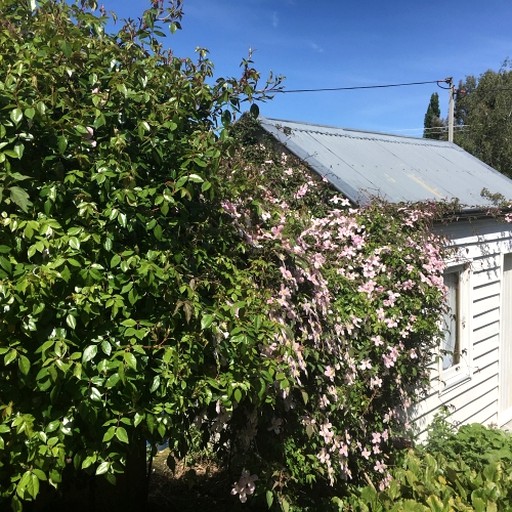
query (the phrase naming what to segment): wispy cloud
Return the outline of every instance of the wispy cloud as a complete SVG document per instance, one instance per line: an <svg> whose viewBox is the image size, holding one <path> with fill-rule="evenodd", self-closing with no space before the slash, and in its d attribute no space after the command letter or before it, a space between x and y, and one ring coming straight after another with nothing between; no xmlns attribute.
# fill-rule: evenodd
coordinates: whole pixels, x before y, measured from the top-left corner
<svg viewBox="0 0 512 512"><path fill-rule="evenodd" d="M309 47L313 50L318 53L323 53L324 51L323 47L312 41L309 42Z"/></svg>
<svg viewBox="0 0 512 512"><path fill-rule="evenodd" d="M275 10L272 14L272 24L273 28L277 29L279 25L279 19L278 15L276 11Z"/></svg>

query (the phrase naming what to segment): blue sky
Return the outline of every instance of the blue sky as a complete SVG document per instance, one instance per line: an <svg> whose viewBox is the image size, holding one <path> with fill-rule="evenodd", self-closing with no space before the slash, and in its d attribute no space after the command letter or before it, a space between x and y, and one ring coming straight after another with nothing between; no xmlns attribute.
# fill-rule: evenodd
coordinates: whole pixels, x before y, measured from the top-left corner
<svg viewBox="0 0 512 512"><path fill-rule="evenodd" d="M183 30L166 38L166 44L178 56L192 56L197 46L209 48L217 76L237 76L241 59L247 56L249 47L253 49L255 65L264 78L269 71L286 76L285 89L362 86L437 80L453 76L456 83L470 74L478 75L489 69L498 70L506 57L512 57L512 2L508 0L425 0L421 1L309 0L184 0ZM296 94L279 94L270 102L259 106L263 116L375 131L421 136L424 116L431 94L439 92L443 117L447 113L448 93L432 85L369 90ZM104 8L116 11L120 17L136 17L149 3L145 0L103 0Z"/></svg>

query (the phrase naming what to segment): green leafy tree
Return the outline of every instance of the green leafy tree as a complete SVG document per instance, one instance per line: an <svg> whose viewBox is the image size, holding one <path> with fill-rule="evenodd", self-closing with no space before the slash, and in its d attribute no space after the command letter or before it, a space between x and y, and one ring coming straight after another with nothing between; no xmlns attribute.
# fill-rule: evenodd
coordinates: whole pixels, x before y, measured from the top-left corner
<svg viewBox="0 0 512 512"><path fill-rule="evenodd" d="M510 143L512 135L512 72L510 68L510 64L507 60L499 71L489 70L477 77L468 75L465 80L459 83L456 100L455 123L460 127L455 133L455 142L472 154L506 175L512 176L512 147Z"/></svg>
<svg viewBox="0 0 512 512"><path fill-rule="evenodd" d="M441 118L441 113L439 103L439 97L438 93L433 93L430 100L424 119L424 130L423 137L426 138L439 140L445 138L444 132L445 124Z"/></svg>
<svg viewBox="0 0 512 512"><path fill-rule="evenodd" d="M277 79L256 93L259 76L249 59L242 63L242 78L212 80L213 67L205 50L199 50L197 61L179 58L161 48L161 25L180 26L181 1L167 7L157 1L135 22L128 21L116 35L106 33L107 15L94 10L93 1L70 5L59 0L31 1L3 0L0 21L0 301L0 498L12 502L13 510L20 510L24 501L34 500L42 488L60 487L64 473L77 471L104 476L113 483L121 472L119 509L140 510L144 492L146 447L170 437L170 445L177 454L186 453L191 423L222 396L226 407L230 407L255 378L259 383L262 369L253 367L252 350L273 323L261 315L266 298L255 289L238 235L229 217L219 212L217 173L220 157L230 143L227 130L243 99L255 100L279 84ZM214 319L228 329L238 327L238 345L219 342ZM230 363L219 378L219 360Z"/></svg>

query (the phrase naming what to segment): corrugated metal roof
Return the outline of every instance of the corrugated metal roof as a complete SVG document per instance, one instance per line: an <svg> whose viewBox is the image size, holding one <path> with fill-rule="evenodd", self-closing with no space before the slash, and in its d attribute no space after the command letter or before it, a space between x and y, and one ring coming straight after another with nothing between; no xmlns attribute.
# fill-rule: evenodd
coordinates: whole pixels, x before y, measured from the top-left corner
<svg viewBox="0 0 512 512"><path fill-rule="evenodd" d="M268 118L260 118L261 126L313 169L327 179L347 197L356 204L365 204L377 197L395 203L433 200L440 201L457 199L463 208L484 208L493 204L486 198L482 197L481 192L485 188L492 193L498 192L508 199L512 199L512 181L454 144L449 142L358 131Z"/></svg>

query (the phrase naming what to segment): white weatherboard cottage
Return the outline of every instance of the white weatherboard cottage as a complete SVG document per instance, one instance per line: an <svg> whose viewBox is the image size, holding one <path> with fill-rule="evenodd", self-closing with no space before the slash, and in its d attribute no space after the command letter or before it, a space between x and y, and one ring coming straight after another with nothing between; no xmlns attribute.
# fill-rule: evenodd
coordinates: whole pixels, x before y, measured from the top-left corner
<svg viewBox="0 0 512 512"><path fill-rule="evenodd" d="M451 142L388 135L262 118L260 122L263 129L315 171L327 180L356 205L362 205L377 197L393 203L407 202L457 200L460 207L456 216L448 223L437 228L456 249L452 260L448 261L445 275L450 312L444 320L445 336L441 344L441 356L432 373L432 386L429 394L421 403L415 413L415 420L419 430L424 430L441 408L445 408L450 420L458 424L477 422L502 426L512 420L512 224L486 215L493 202L481 194L483 190L500 194L508 200L512 199L512 181Z"/></svg>

